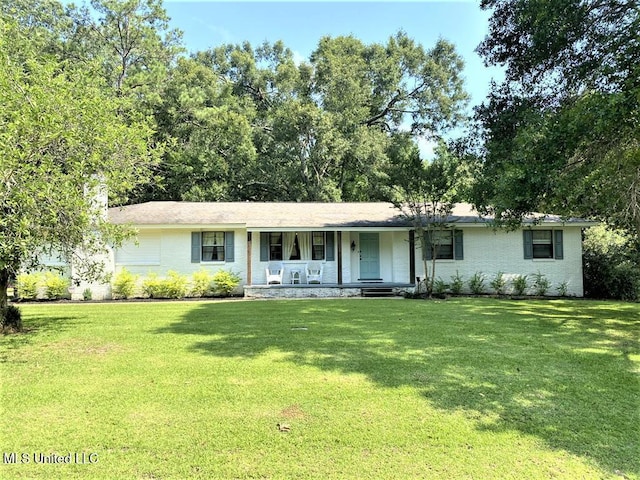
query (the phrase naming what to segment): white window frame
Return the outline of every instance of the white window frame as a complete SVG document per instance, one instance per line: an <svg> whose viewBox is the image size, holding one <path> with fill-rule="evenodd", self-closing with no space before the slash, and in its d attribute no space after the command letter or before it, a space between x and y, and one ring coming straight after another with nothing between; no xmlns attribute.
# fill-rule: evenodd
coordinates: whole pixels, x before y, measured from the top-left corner
<svg viewBox="0 0 640 480"><path fill-rule="evenodd" d="M205 263L224 262L226 258L226 233L223 231L203 231L201 234L201 243L200 247L201 255L201 262ZM209 235L213 235L214 243L209 244L205 244L205 236ZM211 259L205 259L205 248L212 248L211 253ZM219 257L219 252L222 252L222 258L213 258L214 256ZM220 235L222 243L216 243L216 240L219 240Z"/></svg>

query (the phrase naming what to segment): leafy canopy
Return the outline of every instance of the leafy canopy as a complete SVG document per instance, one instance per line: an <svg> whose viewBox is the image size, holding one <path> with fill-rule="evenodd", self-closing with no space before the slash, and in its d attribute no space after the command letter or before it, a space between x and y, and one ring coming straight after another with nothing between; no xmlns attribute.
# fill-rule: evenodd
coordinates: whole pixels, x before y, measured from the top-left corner
<svg viewBox="0 0 640 480"><path fill-rule="evenodd" d="M156 111L159 138L170 145L162 165L164 190L148 191L143 199L331 201L352 201L380 199L392 160L394 137L409 134L414 143L419 139L435 140L462 119L461 111L467 99L461 76L462 63L453 46L442 40L428 51L400 31L384 44L366 44L351 36L322 38L307 62L295 62L292 51L281 42L267 43L255 47L246 42L238 45L225 45L194 55L192 59L180 61L172 71L161 95L163 103ZM184 182L185 175L193 181Z"/></svg>
<svg viewBox="0 0 640 480"><path fill-rule="evenodd" d="M634 0L484 0L481 7L492 10L489 34L477 50L488 64L500 64L506 67L505 83L494 85L488 100L476 112L482 122L486 151L485 167L476 191L476 202L488 209L493 207L499 217L517 219L530 211L551 210L560 213L598 218L635 232L640 232L640 12Z"/></svg>
<svg viewBox="0 0 640 480"><path fill-rule="evenodd" d="M14 23L0 19L0 104L4 105L0 113L0 249L0 301L6 302L6 281L22 268L40 267L44 256L55 255L67 260L74 256L100 251L107 240L117 241L122 235L122 230L108 224L103 213L104 204L97 200L105 187L115 202L126 202L128 190L147 179L148 166L154 161L155 153L149 148L150 130L144 123L125 124L119 115L120 101L108 92L93 70L76 68L51 56L41 55L25 37L26 32ZM96 266L89 263L84 264L89 269Z"/></svg>

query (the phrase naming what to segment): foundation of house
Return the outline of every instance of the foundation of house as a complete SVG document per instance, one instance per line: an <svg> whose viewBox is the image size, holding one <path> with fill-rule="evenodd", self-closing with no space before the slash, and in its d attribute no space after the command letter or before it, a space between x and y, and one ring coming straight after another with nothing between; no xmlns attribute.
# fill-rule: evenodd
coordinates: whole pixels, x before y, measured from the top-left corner
<svg viewBox="0 0 640 480"><path fill-rule="evenodd" d="M360 283L356 284L297 284L291 285L287 284L279 285L249 285L244 287L244 296L248 298L321 298L344 297L357 297L364 296L371 297L378 296L382 297L401 296L408 292L414 292L415 286L411 284L385 283L366 284L368 283Z"/></svg>

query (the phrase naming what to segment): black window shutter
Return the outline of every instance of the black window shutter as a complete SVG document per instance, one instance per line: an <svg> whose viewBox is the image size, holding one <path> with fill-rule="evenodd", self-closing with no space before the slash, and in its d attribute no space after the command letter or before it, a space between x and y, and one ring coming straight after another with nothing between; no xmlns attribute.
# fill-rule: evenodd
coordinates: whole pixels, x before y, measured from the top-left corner
<svg viewBox="0 0 640 480"><path fill-rule="evenodd" d="M191 263L200 263L201 259L201 232L191 232Z"/></svg>
<svg viewBox="0 0 640 480"><path fill-rule="evenodd" d="M463 230L454 230L454 260L463 260L464 256L463 241Z"/></svg>
<svg viewBox="0 0 640 480"><path fill-rule="evenodd" d="M269 261L269 232L260 232L260 261L265 262Z"/></svg>
<svg viewBox="0 0 640 480"><path fill-rule="evenodd" d="M229 231L225 233L225 262L234 262L234 231Z"/></svg>
<svg viewBox="0 0 640 480"><path fill-rule="evenodd" d="M563 259L563 230L555 230L554 232L555 240L554 249L554 253L555 259Z"/></svg>
<svg viewBox="0 0 640 480"><path fill-rule="evenodd" d="M533 259L533 245L532 230L523 230L523 237L524 255L524 259Z"/></svg>
<svg viewBox="0 0 640 480"><path fill-rule="evenodd" d="M335 261L335 245L334 232L330 231L325 233L326 241L326 261Z"/></svg>

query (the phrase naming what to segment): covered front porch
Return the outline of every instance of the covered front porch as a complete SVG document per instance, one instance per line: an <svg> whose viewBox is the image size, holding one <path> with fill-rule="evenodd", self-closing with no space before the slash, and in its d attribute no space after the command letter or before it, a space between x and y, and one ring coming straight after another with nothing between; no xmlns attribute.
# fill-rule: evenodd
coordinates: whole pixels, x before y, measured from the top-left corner
<svg viewBox="0 0 640 480"><path fill-rule="evenodd" d="M392 228L387 231L369 227L352 228L348 230L335 230L331 229L307 231L300 229L280 232L266 231L247 232L247 270L245 296L274 296L279 290L288 289L287 296L316 296L320 293L328 293L322 296L349 296L360 295L363 288L406 288L415 286L416 268L414 232L405 228ZM322 270L310 280L308 269L312 266ZM265 295L264 289L274 290Z"/></svg>
<svg viewBox="0 0 640 480"><path fill-rule="evenodd" d="M244 296L248 298L324 298L347 297L387 297L402 296L406 293L414 291L416 285L409 283L387 282L360 282L339 284L335 283L323 284L286 284L264 285L244 285Z"/></svg>

